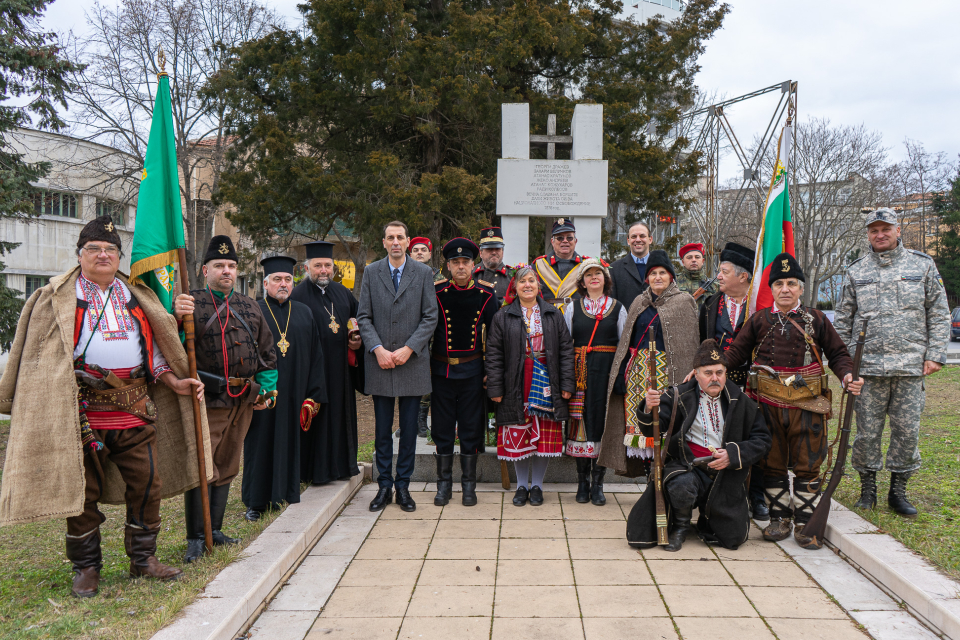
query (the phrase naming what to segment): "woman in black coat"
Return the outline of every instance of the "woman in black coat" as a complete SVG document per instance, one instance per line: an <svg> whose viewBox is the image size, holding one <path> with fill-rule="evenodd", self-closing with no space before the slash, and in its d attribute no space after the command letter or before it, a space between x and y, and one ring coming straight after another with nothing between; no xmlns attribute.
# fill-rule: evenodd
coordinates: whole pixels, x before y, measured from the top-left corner
<svg viewBox="0 0 960 640"><path fill-rule="evenodd" d="M542 485L549 457L559 457L563 450L563 421L569 418L567 402L575 390L573 344L562 315L553 305L544 302L539 293L539 281L531 268L524 266L516 270L505 299L509 303L495 315L488 338L486 355L487 395L497 404L496 419L498 427L498 458L515 462L518 487L513 503L522 507L528 500L532 506L543 504ZM526 479L532 470L529 492Z"/></svg>

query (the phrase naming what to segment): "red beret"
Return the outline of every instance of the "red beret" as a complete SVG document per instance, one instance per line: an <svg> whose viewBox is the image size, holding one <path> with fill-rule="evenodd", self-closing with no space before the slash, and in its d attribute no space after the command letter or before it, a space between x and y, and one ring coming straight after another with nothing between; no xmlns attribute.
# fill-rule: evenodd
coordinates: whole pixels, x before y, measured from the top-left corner
<svg viewBox="0 0 960 640"><path fill-rule="evenodd" d="M412 238L408 247L408 251L412 249L415 245L420 244L426 245L429 251L432 252L432 243L428 238L424 237L416 237Z"/></svg>
<svg viewBox="0 0 960 640"><path fill-rule="evenodd" d="M685 255L687 253L691 251L696 251L700 252L702 256L705 255L705 249L703 243L690 243L683 246L679 249L679 257L682 259Z"/></svg>

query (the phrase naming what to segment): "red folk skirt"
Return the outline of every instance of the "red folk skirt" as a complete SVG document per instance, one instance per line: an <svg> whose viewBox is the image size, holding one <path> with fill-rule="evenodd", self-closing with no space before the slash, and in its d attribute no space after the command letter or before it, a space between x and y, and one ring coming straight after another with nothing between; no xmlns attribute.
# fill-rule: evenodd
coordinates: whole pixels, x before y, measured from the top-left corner
<svg viewBox="0 0 960 640"><path fill-rule="evenodd" d="M536 416L532 416L524 409L526 424L499 426L497 452L499 460L519 460L533 456L554 457L560 456L563 450L564 442L563 426L561 422ZM533 371L533 361L529 358L524 358L523 397L528 397L532 383ZM539 361L546 365L545 357Z"/></svg>

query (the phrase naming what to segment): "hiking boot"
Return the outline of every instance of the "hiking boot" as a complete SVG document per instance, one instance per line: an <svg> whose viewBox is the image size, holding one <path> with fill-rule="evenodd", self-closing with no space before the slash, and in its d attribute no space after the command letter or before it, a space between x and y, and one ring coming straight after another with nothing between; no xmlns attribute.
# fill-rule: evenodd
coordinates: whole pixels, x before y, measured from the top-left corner
<svg viewBox="0 0 960 640"><path fill-rule="evenodd" d="M892 472L891 475L890 487L888 497L888 504L893 511L898 514L907 517L912 518L918 516L918 509L906 498L906 484L910 474Z"/></svg>
<svg viewBox="0 0 960 640"><path fill-rule="evenodd" d="M871 510L876 508L877 504L877 496L876 471L861 471L859 473L861 484L861 491L859 499L854 505L855 508Z"/></svg>

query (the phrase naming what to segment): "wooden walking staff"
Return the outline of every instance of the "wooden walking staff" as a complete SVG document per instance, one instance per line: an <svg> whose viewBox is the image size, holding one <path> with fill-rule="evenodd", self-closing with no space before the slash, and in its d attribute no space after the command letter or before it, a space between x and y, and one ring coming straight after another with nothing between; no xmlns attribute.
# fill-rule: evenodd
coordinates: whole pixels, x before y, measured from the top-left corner
<svg viewBox="0 0 960 640"><path fill-rule="evenodd" d="M212 552L213 547L208 484L206 476L205 455L200 402L195 392L192 396L198 463L198 472L200 481L205 547L208 553ZM183 316L183 326L185 338L185 347L188 359L189 377L198 379L195 349L195 334L194 317L191 313ZM185 249L181 247L178 251L178 259L180 275L180 292L189 296Z"/></svg>
<svg viewBox="0 0 960 640"><path fill-rule="evenodd" d="M658 545L664 546L669 544L667 518L662 486L663 461L661 457L661 438L658 406L652 407L653 439L653 480L655 492L656 521ZM656 341L652 326L649 330L648 356L649 388L658 390L656 366Z"/></svg>

